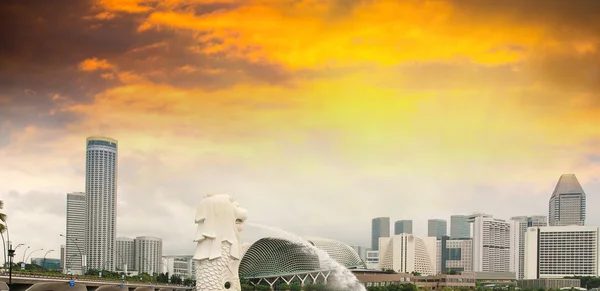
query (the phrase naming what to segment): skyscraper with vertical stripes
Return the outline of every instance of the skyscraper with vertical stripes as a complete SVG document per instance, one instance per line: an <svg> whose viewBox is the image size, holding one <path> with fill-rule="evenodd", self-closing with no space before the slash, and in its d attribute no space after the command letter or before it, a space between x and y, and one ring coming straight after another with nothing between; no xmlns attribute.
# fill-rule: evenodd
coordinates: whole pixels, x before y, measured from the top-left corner
<svg viewBox="0 0 600 291"><path fill-rule="evenodd" d="M95 136L87 138L86 143L86 198L87 205L86 234L86 241L87 263L88 268L114 271L117 260L115 259L116 253L115 245L116 235L117 172L118 154L118 141L112 138Z"/></svg>
<svg viewBox="0 0 600 291"><path fill-rule="evenodd" d="M84 270L86 249L85 239L86 221L86 197L85 193L79 192L67 193L66 212L65 255L64 267L73 274L83 274Z"/></svg>
<svg viewBox="0 0 600 291"><path fill-rule="evenodd" d="M586 217L586 195L581 186L575 174L562 174L559 179L549 201L549 217L548 221L550 226L564 226L575 225L584 226Z"/></svg>

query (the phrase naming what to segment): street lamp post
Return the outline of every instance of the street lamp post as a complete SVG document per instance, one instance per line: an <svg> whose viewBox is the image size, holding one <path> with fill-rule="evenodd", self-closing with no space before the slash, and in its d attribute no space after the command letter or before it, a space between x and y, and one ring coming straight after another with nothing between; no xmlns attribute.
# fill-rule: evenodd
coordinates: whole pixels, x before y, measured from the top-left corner
<svg viewBox="0 0 600 291"><path fill-rule="evenodd" d="M33 253L35 253L35 252L43 250L43 248L39 249L37 249L31 252L30 253L27 257L25 261L24 261L26 265L27 263L27 262Z"/></svg>
<svg viewBox="0 0 600 291"><path fill-rule="evenodd" d="M22 262L25 262L25 258L27 253L27 250L30 249L30 245L29 247L28 245L24 252Z"/></svg>
<svg viewBox="0 0 600 291"><path fill-rule="evenodd" d="M77 239L73 239L62 234L60 234L61 237L65 237L65 239L69 240L74 243L80 255L81 265L81 272L85 274L86 260L84 260L84 256L82 251L81 250L81 249L77 243ZM65 251L66 253L66 248Z"/></svg>
<svg viewBox="0 0 600 291"><path fill-rule="evenodd" d="M45 265L45 261L46 257L49 253L54 251L55 250L51 249L47 251L44 255L42 262L42 266L45 270L46 269Z"/></svg>
<svg viewBox="0 0 600 291"><path fill-rule="evenodd" d="M125 275L127 275L127 266L128 268L127 262L124 258L122 254L117 250L115 252L120 258L123 265L123 270ZM108 249L112 251L113 251L113 249L109 247Z"/></svg>

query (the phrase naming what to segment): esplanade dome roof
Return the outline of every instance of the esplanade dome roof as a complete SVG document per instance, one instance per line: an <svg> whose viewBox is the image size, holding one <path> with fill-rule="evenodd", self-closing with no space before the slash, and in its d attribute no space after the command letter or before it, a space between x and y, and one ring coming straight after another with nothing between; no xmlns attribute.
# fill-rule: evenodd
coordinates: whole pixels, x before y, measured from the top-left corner
<svg viewBox="0 0 600 291"><path fill-rule="evenodd" d="M319 255L316 251L299 243L281 238L266 237L258 240L251 245L245 253L240 263L239 272L240 277L245 278L271 275L297 273L314 271L332 267L324 257ZM317 248L324 251L333 259L339 263L347 267L363 267L364 264L357 253L349 246L341 242L335 240L318 238L312 238L307 241Z"/></svg>

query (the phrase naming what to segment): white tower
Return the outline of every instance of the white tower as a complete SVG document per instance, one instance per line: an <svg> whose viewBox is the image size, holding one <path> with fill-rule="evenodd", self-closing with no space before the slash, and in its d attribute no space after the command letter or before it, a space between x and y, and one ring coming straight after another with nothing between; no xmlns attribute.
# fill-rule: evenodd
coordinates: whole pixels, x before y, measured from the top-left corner
<svg viewBox="0 0 600 291"><path fill-rule="evenodd" d="M67 193L66 218L66 227L64 267L64 271L67 272L70 270L72 274L83 274L85 271L85 249L86 212L86 197L85 193L78 192L76 193Z"/></svg>
<svg viewBox="0 0 600 291"><path fill-rule="evenodd" d="M115 271L115 252L116 214L117 188L117 176L118 142L112 138L104 137L88 137L87 142L86 165L87 224L86 231L86 251L88 255L88 268Z"/></svg>

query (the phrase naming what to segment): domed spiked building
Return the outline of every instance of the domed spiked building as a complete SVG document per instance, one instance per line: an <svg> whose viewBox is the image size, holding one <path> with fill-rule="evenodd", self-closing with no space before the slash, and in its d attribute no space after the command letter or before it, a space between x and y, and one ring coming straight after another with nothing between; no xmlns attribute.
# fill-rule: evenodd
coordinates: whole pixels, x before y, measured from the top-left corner
<svg viewBox="0 0 600 291"><path fill-rule="evenodd" d="M318 238L312 238L307 240L311 246L281 238L266 237L256 241L246 251L240 263L239 272L240 278L249 280L257 284L265 282L272 286L276 284L303 284L326 283L335 267L334 261L347 268L365 268L364 263L354 249L340 241Z"/></svg>

